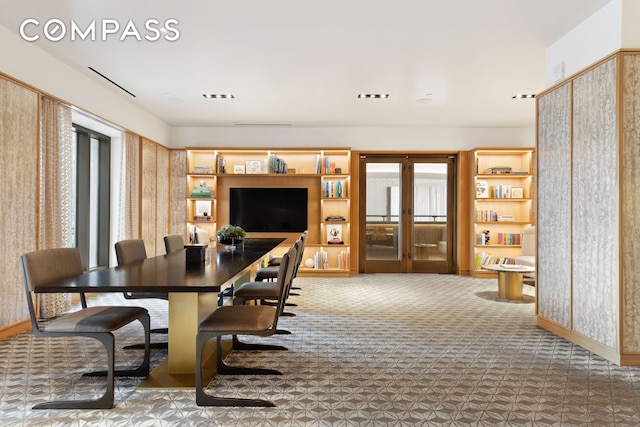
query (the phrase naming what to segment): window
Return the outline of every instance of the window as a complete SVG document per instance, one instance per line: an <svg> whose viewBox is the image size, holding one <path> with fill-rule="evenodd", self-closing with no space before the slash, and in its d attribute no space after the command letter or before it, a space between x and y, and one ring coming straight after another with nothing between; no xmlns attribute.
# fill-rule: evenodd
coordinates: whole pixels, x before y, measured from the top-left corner
<svg viewBox="0 0 640 427"><path fill-rule="evenodd" d="M84 270L89 270L109 266L110 185L110 138L106 136L74 124L73 140L75 157L74 165L75 199L75 216L74 229L75 245L80 251L82 257Z"/></svg>

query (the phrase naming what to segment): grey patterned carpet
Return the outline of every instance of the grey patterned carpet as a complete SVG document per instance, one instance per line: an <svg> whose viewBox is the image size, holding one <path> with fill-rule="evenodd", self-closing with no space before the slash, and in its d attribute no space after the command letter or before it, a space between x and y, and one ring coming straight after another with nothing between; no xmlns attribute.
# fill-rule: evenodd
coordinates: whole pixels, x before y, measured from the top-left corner
<svg viewBox="0 0 640 427"><path fill-rule="evenodd" d="M208 392L221 396L272 399L277 408L204 408L196 406L194 391L136 391L137 378L116 379L116 407L110 410L30 410L34 404L56 397L75 398L100 391L104 380L80 377L88 365L99 369L105 358L97 344L87 339L36 339L28 332L0 342L0 426L179 426L184 425L259 426L640 426L640 368L618 367L536 326L532 296L521 303L510 303L496 297L496 280L444 275L377 275L338 279L298 278L301 295L290 298L299 305L291 308L298 316L283 318L280 325L294 333L259 339L288 346L290 352L234 352L226 359L229 363L280 369L283 376L218 376L211 381ZM167 302L136 300L150 309L154 326L162 326ZM139 330L131 325L118 334L119 343L139 342ZM117 294L98 297L92 304L127 304ZM124 365L127 357L141 353L117 351L117 364ZM165 356L163 350L152 350L154 366ZM526 286L524 291L531 295L534 289Z"/></svg>

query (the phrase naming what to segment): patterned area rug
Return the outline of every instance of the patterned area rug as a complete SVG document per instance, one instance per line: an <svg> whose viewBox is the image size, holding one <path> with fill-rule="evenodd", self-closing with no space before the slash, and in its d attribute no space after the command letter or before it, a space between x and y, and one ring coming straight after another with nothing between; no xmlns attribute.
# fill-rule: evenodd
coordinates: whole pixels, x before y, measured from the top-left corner
<svg viewBox="0 0 640 427"><path fill-rule="evenodd" d="M376 274L340 279L298 278L300 296L292 297L294 317L283 318L280 326L293 333L265 338L244 338L249 342L265 341L287 346L290 351L234 351L227 359L227 363L280 369L283 376L216 376L209 385L208 392L220 396L270 399L278 406L274 408L205 408L196 406L194 391L136 391L137 378L121 378L116 381L116 407L110 410L76 410L34 411L30 407L53 396L75 398L100 391L105 380L80 376L88 367L100 368L105 359L97 344L87 339L36 339L28 332L0 342L0 417L2 426L379 426L579 426L640 426L640 368L619 367L536 326L533 303L507 303L484 297L496 291L496 280L444 275L394 275ZM155 300L136 300L135 304L145 304L152 312L153 326L161 326L166 315L166 302ZM119 344L139 342L139 330L132 326L118 334ZM141 354L134 351L117 351L117 364L136 363ZM105 295L93 300L91 304L127 304L119 295ZM161 350L152 350L154 366L167 354ZM525 287L525 292L532 294L533 288Z"/></svg>

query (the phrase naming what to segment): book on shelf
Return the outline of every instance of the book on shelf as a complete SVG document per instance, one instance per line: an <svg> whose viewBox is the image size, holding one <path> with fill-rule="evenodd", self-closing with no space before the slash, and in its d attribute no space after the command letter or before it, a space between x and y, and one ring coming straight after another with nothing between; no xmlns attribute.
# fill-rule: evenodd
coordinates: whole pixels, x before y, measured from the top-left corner
<svg viewBox="0 0 640 427"><path fill-rule="evenodd" d="M338 260L338 268L346 270L349 269L349 252L345 251L340 251L337 258Z"/></svg>
<svg viewBox="0 0 640 427"><path fill-rule="evenodd" d="M331 161L328 155L323 158L323 173L326 174L335 174L336 172L336 163Z"/></svg>
<svg viewBox="0 0 640 427"><path fill-rule="evenodd" d="M288 169L287 168L287 163L283 159L279 157L274 154L270 154L268 161L269 161L269 174L286 174Z"/></svg>
<svg viewBox="0 0 640 427"><path fill-rule="evenodd" d="M334 215L330 215L326 217L325 216L325 221L329 221L327 222L334 221L346 221L346 219L344 216Z"/></svg>
<svg viewBox="0 0 640 427"><path fill-rule="evenodd" d="M213 172L211 166L207 165L195 165L193 169L192 173L197 174L213 174Z"/></svg>
<svg viewBox="0 0 640 427"><path fill-rule="evenodd" d="M498 212L491 210L476 210L476 222L497 222L499 217L499 216Z"/></svg>
<svg viewBox="0 0 640 427"><path fill-rule="evenodd" d="M493 254L489 252L477 252L475 260L475 269L480 271L483 265L500 264L514 264L515 262L513 258L505 257L497 257Z"/></svg>
<svg viewBox="0 0 640 427"><path fill-rule="evenodd" d="M218 154L216 154L215 162L216 172L216 173L221 174L225 174L226 172L226 162L223 156Z"/></svg>
<svg viewBox="0 0 640 427"><path fill-rule="evenodd" d="M509 185L491 185L489 191L490 197L495 198L511 198L511 186Z"/></svg>
<svg viewBox="0 0 640 427"><path fill-rule="evenodd" d="M325 181L323 184L323 197L328 198L342 198L346 197L346 181L342 180L337 180L335 181Z"/></svg>
<svg viewBox="0 0 640 427"><path fill-rule="evenodd" d="M314 268L319 269L328 269L328 252L320 248L320 250L315 253L314 258Z"/></svg>
<svg viewBox="0 0 640 427"><path fill-rule="evenodd" d="M521 243L521 234L517 233L497 233L497 244L502 245L520 245Z"/></svg>
<svg viewBox="0 0 640 427"><path fill-rule="evenodd" d="M513 172L512 167L508 166L495 166L488 168L483 171L483 174L509 174Z"/></svg>
<svg viewBox="0 0 640 427"><path fill-rule="evenodd" d="M490 234L489 230L484 230L484 231L480 233L476 233L476 245L488 245L490 242Z"/></svg>
<svg viewBox="0 0 640 427"><path fill-rule="evenodd" d="M209 187L203 186L197 186L196 188L195 186L191 194L191 197L211 197L211 190Z"/></svg>

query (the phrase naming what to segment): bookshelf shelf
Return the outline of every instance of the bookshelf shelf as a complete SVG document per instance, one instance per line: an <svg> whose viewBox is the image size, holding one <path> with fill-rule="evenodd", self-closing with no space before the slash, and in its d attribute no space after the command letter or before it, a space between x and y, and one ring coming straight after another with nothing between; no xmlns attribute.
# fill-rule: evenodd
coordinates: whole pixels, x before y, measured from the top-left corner
<svg viewBox="0 0 640 427"><path fill-rule="evenodd" d="M524 228L534 225L534 183L534 150L529 148L513 148L501 149L485 148L472 151L471 180L477 191L470 191L471 203L471 244L470 269L472 276L481 278L496 277L496 273L481 269L481 263L500 263L511 262L522 251L521 238Z"/></svg>
<svg viewBox="0 0 640 427"><path fill-rule="evenodd" d="M349 276L351 267L350 250L352 228L350 222L351 152L349 148L328 149L317 148L301 149L263 149L187 148L187 184L188 188L187 207L187 240L193 227L205 228L209 233L210 239L215 237L216 230L229 222L229 189L235 187L295 187L308 189L308 221L309 239L305 251L300 272L305 275L324 276ZM196 204L208 200L212 205L212 221L196 220ZM248 233L249 237L274 236L286 237L285 245L292 244L300 233L272 233ZM211 188L211 197L191 197L195 187L201 184ZM312 268L304 267L305 260L323 260ZM326 217L342 217L345 221L328 221ZM343 244L328 244L333 240L341 241Z"/></svg>

